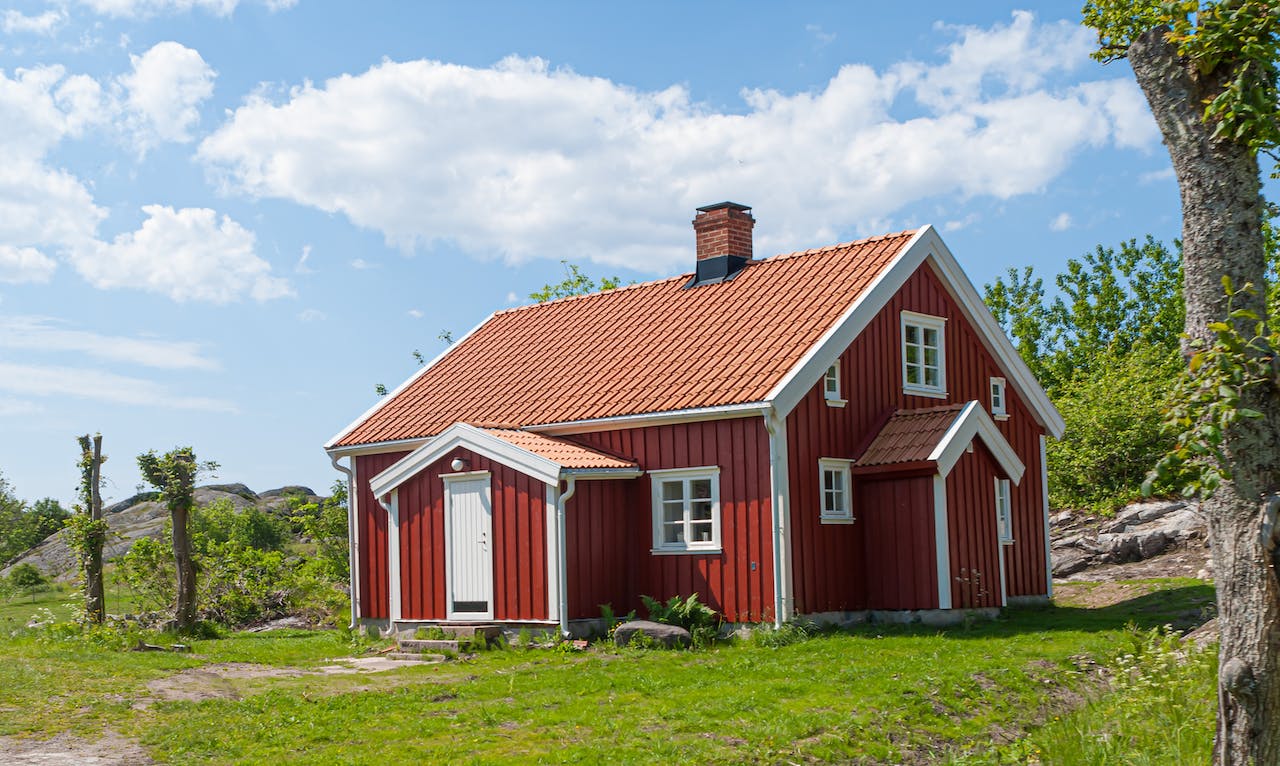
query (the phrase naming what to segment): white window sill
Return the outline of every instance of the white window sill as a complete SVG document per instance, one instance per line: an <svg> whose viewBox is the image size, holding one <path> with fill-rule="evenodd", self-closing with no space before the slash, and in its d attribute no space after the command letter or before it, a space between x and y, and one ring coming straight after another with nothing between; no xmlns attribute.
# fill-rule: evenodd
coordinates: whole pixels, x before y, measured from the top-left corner
<svg viewBox="0 0 1280 766"><path fill-rule="evenodd" d="M993 419L997 421L1007 421L1011 418L1007 413L993 413Z"/></svg>
<svg viewBox="0 0 1280 766"><path fill-rule="evenodd" d="M1012 545L1016 542L1012 539L1001 539L1000 543L1007 546Z"/></svg>
<svg viewBox="0 0 1280 766"><path fill-rule="evenodd" d="M855 523L856 518L852 517L820 517L820 524L825 525L851 525Z"/></svg>
<svg viewBox="0 0 1280 766"><path fill-rule="evenodd" d="M722 548L718 546L713 548L668 549L664 549L652 548L650 551L651 555L659 556L672 555L718 555L723 552Z"/></svg>
<svg viewBox="0 0 1280 766"><path fill-rule="evenodd" d="M844 408L847 404L848 399L837 399L827 398L825 401L827 406L835 408Z"/></svg>
<svg viewBox="0 0 1280 766"><path fill-rule="evenodd" d="M903 389L904 394L920 396L939 399L944 399L948 398L948 393L942 390L927 388L920 388L908 386L904 386Z"/></svg>

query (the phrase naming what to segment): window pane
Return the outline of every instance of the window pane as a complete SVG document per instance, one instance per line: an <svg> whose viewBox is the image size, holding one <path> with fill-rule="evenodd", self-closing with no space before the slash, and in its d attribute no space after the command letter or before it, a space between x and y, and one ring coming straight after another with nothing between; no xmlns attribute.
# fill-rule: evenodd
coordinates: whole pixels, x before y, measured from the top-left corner
<svg viewBox="0 0 1280 766"><path fill-rule="evenodd" d="M835 512L843 512L845 507L844 502L844 495L842 491L835 491L832 495L831 509Z"/></svg>
<svg viewBox="0 0 1280 766"><path fill-rule="evenodd" d="M907 364L910 365L918 364L920 360L919 348L917 346L909 345L905 347L905 356Z"/></svg>
<svg viewBox="0 0 1280 766"><path fill-rule="evenodd" d="M684 542L684 529L683 522L676 524L665 524L663 528L663 542L669 544L681 543Z"/></svg>
<svg viewBox="0 0 1280 766"><path fill-rule="evenodd" d="M938 347L938 331L933 328L924 328L924 342L925 346Z"/></svg>
<svg viewBox="0 0 1280 766"><path fill-rule="evenodd" d="M908 344L919 344L919 328L916 326L907 324L904 329L905 339Z"/></svg>
<svg viewBox="0 0 1280 766"><path fill-rule="evenodd" d="M908 364L906 371L907 382L911 384L919 384L921 380L920 369L917 365L912 365Z"/></svg>
<svg viewBox="0 0 1280 766"><path fill-rule="evenodd" d="M698 479L690 482L691 488L691 498L696 499L704 499L709 500L711 497L711 481L708 479Z"/></svg>
<svg viewBox="0 0 1280 766"><path fill-rule="evenodd" d="M828 471L831 477L831 488L838 491L843 489L843 474L839 471Z"/></svg>
<svg viewBox="0 0 1280 766"><path fill-rule="evenodd" d="M833 472L828 470L822 470L823 486L823 490L831 490L834 486Z"/></svg>
<svg viewBox="0 0 1280 766"><path fill-rule="evenodd" d="M677 480L673 481L667 481L662 483L662 497L664 501L679 500L683 500L683 482Z"/></svg>
<svg viewBox="0 0 1280 766"><path fill-rule="evenodd" d="M939 379L937 367L926 367L925 370L924 385L928 387L939 387Z"/></svg>
<svg viewBox="0 0 1280 766"><path fill-rule="evenodd" d="M692 538L691 542L710 542L713 538L713 526L709 520L702 522L695 522L690 524L692 534Z"/></svg>
<svg viewBox="0 0 1280 766"><path fill-rule="evenodd" d="M675 522L683 522L684 516L684 512L683 503L664 503L664 522L668 523Z"/></svg>
<svg viewBox="0 0 1280 766"><path fill-rule="evenodd" d="M712 504L708 501L693 501L691 509L691 518L696 521L700 521L704 520L709 521L712 517Z"/></svg>
<svg viewBox="0 0 1280 766"><path fill-rule="evenodd" d="M935 367L938 365L938 349L925 347L924 352L924 361L925 365Z"/></svg>

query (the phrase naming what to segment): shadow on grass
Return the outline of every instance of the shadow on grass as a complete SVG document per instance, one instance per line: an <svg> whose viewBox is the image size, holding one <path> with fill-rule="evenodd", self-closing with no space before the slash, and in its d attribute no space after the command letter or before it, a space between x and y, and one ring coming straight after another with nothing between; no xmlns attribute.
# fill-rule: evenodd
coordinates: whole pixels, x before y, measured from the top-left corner
<svg viewBox="0 0 1280 766"><path fill-rule="evenodd" d="M1201 625L1213 616L1214 587L1208 583L1164 588L1111 605L1097 608L1054 606L1008 608L995 620L976 618L963 624L941 628L919 624L899 625L876 623L857 627L850 632L855 634L864 633L904 635L942 635L958 639L980 639L1052 631L1094 632L1119 630L1131 625L1143 630L1169 625L1178 630L1185 631Z"/></svg>

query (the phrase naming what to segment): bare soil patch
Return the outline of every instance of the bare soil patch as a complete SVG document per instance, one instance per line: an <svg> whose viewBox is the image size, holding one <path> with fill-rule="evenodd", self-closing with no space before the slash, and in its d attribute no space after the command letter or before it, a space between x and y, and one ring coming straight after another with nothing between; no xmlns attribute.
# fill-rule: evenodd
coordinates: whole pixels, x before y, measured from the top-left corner
<svg viewBox="0 0 1280 766"><path fill-rule="evenodd" d="M90 741L66 734L61 734L45 740L9 737L0 737L0 760L11 766L140 766L154 763L138 743L108 730L100 740Z"/></svg>

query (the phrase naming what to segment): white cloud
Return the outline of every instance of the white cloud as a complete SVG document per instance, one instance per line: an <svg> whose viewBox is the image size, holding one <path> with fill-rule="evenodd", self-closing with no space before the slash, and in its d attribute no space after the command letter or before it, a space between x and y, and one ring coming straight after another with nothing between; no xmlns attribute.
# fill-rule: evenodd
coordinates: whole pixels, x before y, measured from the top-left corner
<svg viewBox="0 0 1280 766"><path fill-rule="evenodd" d="M43 283L49 281L56 269L55 261L34 248L21 248L0 244L0 283L18 284L23 283Z"/></svg>
<svg viewBox="0 0 1280 766"><path fill-rule="evenodd" d="M0 417L14 416L35 414L43 411L43 407L37 403L28 400L18 399L10 397L0 397Z"/></svg>
<svg viewBox="0 0 1280 766"><path fill-rule="evenodd" d="M513 291L509 291L506 297L508 303L513 304L519 302L519 296Z"/></svg>
<svg viewBox="0 0 1280 766"><path fill-rule="evenodd" d="M110 335L68 328L56 319L38 316L0 316L0 348L28 351L83 354L103 360L122 362L163 369L217 370L219 366L217 362L203 355L199 344L195 343Z"/></svg>
<svg viewBox="0 0 1280 766"><path fill-rule="evenodd" d="M239 0L80 0L81 4L102 15L120 18L147 18L160 15L167 15L183 13L199 10L221 17L230 17L240 3ZM272 11L286 9L296 4L296 0L260 0L261 4Z"/></svg>
<svg viewBox="0 0 1280 766"><path fill-rule="evenodd" d="M810 33L814 38L819 47L823 47L831 43L837 38L837 34L824 31L820 25L814 24L807 24L805 27L806 32Z"/></svg>
<svg viewBox="0 0 1280 766"><path fill-rule="evenodd" d="M66 12L60 9L52 10L33 16L27 16L16 10L10 9L5 11L0 26L6 34L13 34L24 33L42 35L52 35L56 30L67 18Z"/></svg>
<svg viewBox="0 0 1280 766"><path fill-rule="evenodd" d="M1172 167L1168 167L1161 170L1146 172L1140 175L1139 179L1140 183L1146 184L1159 182L1172 181L1176 180L1176 174Z"/></svg>
<svg viewBox="0 0 1280 766"><path fill-rule="evenodd" d="M165 41L154 46L141 56L130 56L134 71L119 78L119 82L125 93L125 106L129 113L129 124L141 152L162 141L186 142L191 140L190 130L200 121L199 106L212 95L216 73L203 59L197 51L172 41Z"/></svg>
<svg viewBox="0 0 1280 766"><path fill-rule="evenodd" d="M311 322L324 320L326 318L326 314L318 309L308 308L298 313L297 317L300 321L307 322Z"/></svg>
<svg viewBox="0 0 1280 766"><path fill-rule="evenodd" d="M308 244L303 246L299 259L294 267L294 271L299 274L309 274L314 273L314 269L307 265L312 251L312 246Z"/></svg>
<svg viewBox="0 0 1280 766"><path fill-rule="evenodd" d="M970 213L962 218L946 221L942 226L943 231L949 232L963 229L971 225L980 219L979 215L975 213Z"/></svg>
<svg viewBox="0 0 1280 766"><path fill-rule="evenodd" d="M367 261L361 258L351 260L350 265L353 269L360 270L367 270L377 268L378 264Z"/></svg>
<svg viewBox="0 0 1280 766"><path fill-rule="evenodd" d="M681 86L650 92L548 66L539 59L510 58L486 69L429 61L385 62L363 73L295 87L282 102L254 95L200 145L199 155L226 190L258 197L274 197L344 216L406 250L451 243L481 258L590 260L654 273L686 266L692 242L687 222L694 207L726 198L756 206L757 253L767 254L875 232L908 205L929 200L987 196L1002 199L1041 190L1088 147L1150 145L1157 137L1138 88L1128 79L1063 83L1064 75L1087 61L1087 34L1072 24L1038 25L1021 12L1008 25L954 31L958 39L935 65L908 62L880 71L861 65L844 66L824 87L810 93L744 90L745 113L723 113L694 102ZM897 116L893 105L913 99L920 108L907 117Z"/></svg>
<svg viewBox="0 0 1280 766"><path fill-rule="evenodd" d="M1066 212L1061 212L1050 222L1049 227L1052 231L1058 232L1065 231L1073 226L1073 220L1071 215Z"/></svg>
<svg viewBox="0 0 1280 766"><path fill-rule="evenodd" d="M205 208L174 209L166 206L149 205L142 208L147 217L138 230L118 235L112 243L98 242L75 253L73 263L78 272L94 286L102 289L133 288L163 294L178 302L190 300L224 303L236 300L247 294L260 301L294 294L288 282L272 275L270 265L255 254L255 235L225 215L219 220L215 211Z"/></svg>
<svg viewBox="0 0 1280 766"><path fill-rule="evenodd" d="M8 363L0 361L0 390L23 396L50 397L67 396L111 403L168 409L184 409L234 413L237 407L224 400L175 394L154 381L120 375L95 369Z"/></svg>
<svg viewBox="0 0 1280 766"><path fill-rule="evenodd" d="M410 309L405 313L411 318L416 319L420 319L424 317L424 313L420 310L416 309Z"/></svg>

